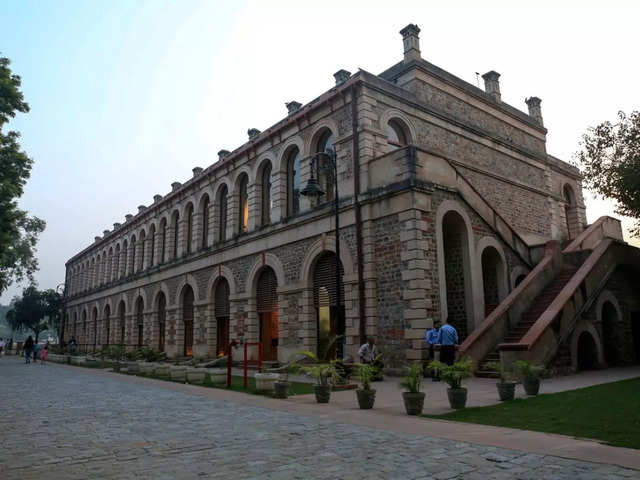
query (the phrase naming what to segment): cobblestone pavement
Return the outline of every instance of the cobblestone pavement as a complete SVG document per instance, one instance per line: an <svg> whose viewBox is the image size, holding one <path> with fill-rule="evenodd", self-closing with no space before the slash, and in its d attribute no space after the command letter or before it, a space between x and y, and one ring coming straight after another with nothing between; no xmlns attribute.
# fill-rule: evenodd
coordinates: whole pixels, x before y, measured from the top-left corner
<svg viewBox="0 0 640 480"><path fill-rule="evenodd" d="M40 478L61 479L112 478L123 479L251 478L262 479L483 479L640 479L640 472L616 467L457 442L337 423L319 418L236 404L166 389L163 384L139 385L111 377L97 376L84 369L24 364L14 357L1 357L0 362L0 479Z"/></svg>

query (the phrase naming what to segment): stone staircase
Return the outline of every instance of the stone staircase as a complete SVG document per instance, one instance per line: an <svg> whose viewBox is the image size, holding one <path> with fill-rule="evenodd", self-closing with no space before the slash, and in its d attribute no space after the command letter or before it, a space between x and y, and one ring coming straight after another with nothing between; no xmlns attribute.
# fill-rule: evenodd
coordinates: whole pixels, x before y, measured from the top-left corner
<svg viewBox="0 0 640 480"><path fill-rule="evenodd" d="M510 328L504 338L503 343L518 343L534 324L540 316L550 305L564 287L574 275L578 269L573 266L566 266L560 273L535 299L516 325ZM496 362L500 361L500 356L497 345L496 348L484 357L479 363L479 368L476 372L476 376L488 378L498 378L498 371L487 365L491 362Z"/></svg>

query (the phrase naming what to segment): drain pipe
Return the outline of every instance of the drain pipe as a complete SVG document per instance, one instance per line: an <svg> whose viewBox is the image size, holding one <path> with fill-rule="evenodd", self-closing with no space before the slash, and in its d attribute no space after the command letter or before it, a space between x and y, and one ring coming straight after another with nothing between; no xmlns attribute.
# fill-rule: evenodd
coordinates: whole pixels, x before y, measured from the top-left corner
<svg viewBox="0 0 640 480"><path fill-rule="evenodd" d="M359 140L357 99L357 82L351 86L351 103L352 125L353 161L354 181L354 197L355 217L356 239L356 258L358 278L359 320L359 325L360 345L366 342L365 290L363 275L363 250L361 209L359 200L360 188L360 157Z"/></svg>

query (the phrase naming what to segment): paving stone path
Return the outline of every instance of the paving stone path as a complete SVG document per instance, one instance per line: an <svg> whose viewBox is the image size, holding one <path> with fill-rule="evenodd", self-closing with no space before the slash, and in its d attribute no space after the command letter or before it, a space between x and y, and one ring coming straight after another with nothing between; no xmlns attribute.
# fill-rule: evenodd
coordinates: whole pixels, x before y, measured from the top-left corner
<svg viewBox="0 0 640 480"><path fill-rule="evenodd" d="M343 424L318 418L226 402L166 389L163 384L139 385L111 377L97 376L85 369L54 366L26 365L13 357L0 357L0 478L4 480L40 478L59 479L187 479L191 478L260 479L476 479L640 479L640 472L617 467L531 454L484 446Z"/></svg>

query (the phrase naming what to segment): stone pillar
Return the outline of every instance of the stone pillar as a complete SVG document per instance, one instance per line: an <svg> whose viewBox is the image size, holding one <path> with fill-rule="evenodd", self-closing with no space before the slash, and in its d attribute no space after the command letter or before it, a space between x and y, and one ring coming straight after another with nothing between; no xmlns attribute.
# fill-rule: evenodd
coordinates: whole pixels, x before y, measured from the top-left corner
<svg viewBox="0 0 640 480"><path fill-rule="evenodd" d="M180 219L178 222L178 240L177 257L179 258L186 254L187 249L186 248L186 244L187 234L186 230L187 228L187 224L186 219Z"/></svg>
<svg viewBox="0 0 640 480"><path fill-rule="evenodd" d="M313 303L313 288L305 288L302 292L299 303L299 307L301 314L298 320L301 324L302 332L302 346L304 350L308 350L318 354L317 349L317 315Z"/></svg>
<svg viewBox="0 0 640 480"><path fill-rule="evenodd" d="M544 126L543 121L541 110L541 99L537 97L530 97L525 100L528 107L530 117L533 117L540 126Z"/></svg>
<svg viewBox="0 0 640 480"><path fill-rule="evenodd" d="M231 240L238 231L237 226L237 206L238 196L236 192L232 193L234 194L229 193L227 197L227 221L226 236L225 240Z"/></svg>
<svg viewBox="0 0 640 480"><path fill-rule="evenodd" d="M144 255L142 259L142 270L145 270L151 267L152 247L152 241L151 234L143 240L144 244ZM155 257L155 251L154 254Z"/></svg>
<svg viewBox="0 0 640 480"><path fill-rule="evenodd" d="M497 72L492 70L482 75L485 83L485 92L491 96L498 104L501 100L499 80L500 74Z"/></svg>
<svg viewBox="0 0 640 480"><path fill-rule="evenodd" d="M192 239L191 252L199 252L202 248L202 240L203 218L203 213L199 210L193 214L192 233Z"/></svg>
<svg viewBox="0 0 640 480"><path fill-rule="evenodd" d="M135 265L131 266L133 267L132 273L136 273L140 271L142 267L144 259L143 258L142 247L144 240L140 239L137 239L134 246L135 256Z"/></svg>
<svg viewBox="0 0 640 480"><path fill-rule="evenodd" d="M420 30L418 26L414 24L409 24L399 32L403 36L404 58L404 62L407 63L412 61L421 59L419 40L419 36Z"/></svg>
<svg viewBox="0 0 640 480"><path fill-rule="evenodd" d="M201 358L206 358L209 356L208 333L208 326L207 317L208 303L201 303L194 306L194 340L193 351L194 357Z"/></svg>
<svg viewBox="0 0 640 480"><path fill-rule="evenodd" d="M208 220L208 236L207 247L211 246L215 243L217 236L216 215L215 213L216 209L212 200L211 202L210 200L208 212L209 217Z"/></svg>
<svg viewBox="0 0 640 480"><path fill-rule="evenodd" d="M253 183L248 185L247 189L248 215L248 221L247 232L253 231L260 224L261 204L260 197L261 189L259 183Z"/></svg>

